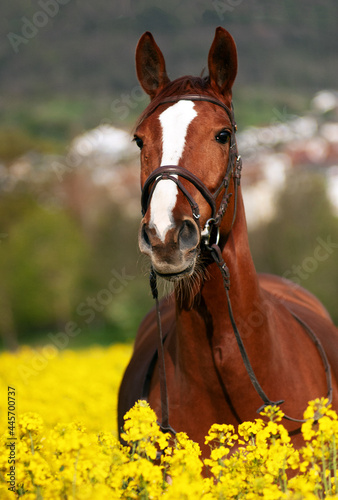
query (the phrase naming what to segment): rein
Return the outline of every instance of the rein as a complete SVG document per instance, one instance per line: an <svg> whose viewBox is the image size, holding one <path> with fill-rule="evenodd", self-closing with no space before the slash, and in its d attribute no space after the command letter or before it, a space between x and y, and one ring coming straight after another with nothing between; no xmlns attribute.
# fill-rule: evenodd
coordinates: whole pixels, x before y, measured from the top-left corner
<svg viewBox="0 0 338 500"><path fill-rule="evenodd" d="M264 404L256 412L260 413L265 406L280 406L285 400L271 401L265 393L258 381L251 364L235 320L233 314L229 292L230 288L230 272L223 258L219 244L219 228L228 206L229 200L233 193L228 193L231 175L234 179L234 212L230 232L235 221L237 206L237 194L241 176L242 164L241 157L238 153L235 134L237 127L234 116L233 107L229 108L221 101L211 96L197 95L185 95L174 97L166 97L144 118L149 116L158 106L181 100L204 101L210 102L223 108L226 112L230 120L232 129L230 139L229 158L226 173L221 184L213 194L196 175L177 165L169 165L161 166L153 171L146 180L142 189L141 202L143 217L146 213L152 196L156 186L160 180L171 180L177 185L187 199L191 207L193 216L199 224L200 215L199 206L180 180L180 176L194 186L202 195L211 208L211 215L201 232L201 246L210 253L213 260L219 268L222 275L227 301L228 312L232 327L244 365L254 388ZM169 410L164 351L164 340L162 330L160 309L158 296L156 272L151 268L150 277L150 286L156 305L156 313L158 332L158 346L157 350L158 356L161 403L162 422L158 424L163 432L171 432L174 436L176 432L169 424ZM311 328L300 318L290 310L291 314L302 326L315 345L322 360L326 375L328 406L332 401L332 383L330 366L324 348ZM304 424L305 420L294 418L284 414L283 419ZM223 188L224 193L217 211L216 200ZM217 231L215 242L211 242L214 227ZM299 432L299 428L289 434L295 434Z"/></svg>

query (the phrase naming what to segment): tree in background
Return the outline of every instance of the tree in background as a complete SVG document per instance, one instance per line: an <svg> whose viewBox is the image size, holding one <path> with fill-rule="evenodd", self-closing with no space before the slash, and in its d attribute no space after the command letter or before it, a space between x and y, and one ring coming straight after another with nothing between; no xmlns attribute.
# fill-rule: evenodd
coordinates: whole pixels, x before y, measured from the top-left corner
<svg viewBox="0 0 338 500"><path fill-rule="evenodd" d="M1 275L0 296L0 330L6 347L14 348L18 341L18 337L33 331L60 325L71 317L72 309L78 300L84 270L88 261L86 242L75 223L63 209L51 210L39 204L28 196L19 196L15 193L2 198L0 205L0 220L4 237L0 246L0 269Z"/></svg>
<svg viewBox="0 0 338 500"><path fill-rule="evenodd" d="M73 345L81 345L91 342L107 343L134 339L140 320L149 308L151 300L139 260L137 238L139 219L128 216L106 194L91 183L86 186L81 180L85 175L78 173L79 180L75 181L76 174L65 176L63 190L54 207L50 203L56 188L47 184L43 187L43 202L32 191L32 186L20 185L10 192L3 193L0 202L0 273L0 335L4 347L13 350L21 343L48 342L47 332L64 331L67 321L75 321L82 335L72 340Z"/></svg>
<svg viewBox="0 0 338 500"><path fill-rule="evenodd" d="M329 311L335 323L338 324L337 294L338 272L337 262L338 246L338 220L333 214L331 206L326 196L325 181L321 175L308 172L298 171L290 175L286 183L286 187L280 195L277 205L277 215L271 222L250 232L249 237L254 261L258 271L276 274L292 280L310 291L320 299Z"/></svg>

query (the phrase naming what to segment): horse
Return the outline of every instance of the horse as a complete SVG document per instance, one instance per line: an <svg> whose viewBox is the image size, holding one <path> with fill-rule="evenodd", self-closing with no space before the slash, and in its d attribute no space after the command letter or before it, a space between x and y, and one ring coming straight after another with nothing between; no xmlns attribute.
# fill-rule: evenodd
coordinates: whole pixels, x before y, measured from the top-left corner
<svg viewBox="0 0 338 500"><path fill-rule="evenodd" d="M222 27L217 27L208 55L208 76L200 77L186 76L169 81L163 54L149 31L143 34L136 47L136 69L139 82L151 100L137 123L134 139L140 150L142 196L142 217L139 233L139 249L149 258L151 266L151 285L156 305L142 321L135 340L133 354L120 385L118 407L118 425L121 432L124 415L138 399L147 399L164 431L184 432L201 447L203 457L210 451L203 441L213 423L238 425L244 421L254 421L262 407L271 404L280 406L285 415L285 425L295 443L301 439L300 429L303 413L309 401L319 397L325 397L338 409L338 332L324 306L308 291L285 278L256 272L250 250L240 181L242 165L235 138L236 126L232 104L232 89L237 73L237 51L232 35ZM157 278L170 282L173 290L166 298L158 299Z"/></svg>

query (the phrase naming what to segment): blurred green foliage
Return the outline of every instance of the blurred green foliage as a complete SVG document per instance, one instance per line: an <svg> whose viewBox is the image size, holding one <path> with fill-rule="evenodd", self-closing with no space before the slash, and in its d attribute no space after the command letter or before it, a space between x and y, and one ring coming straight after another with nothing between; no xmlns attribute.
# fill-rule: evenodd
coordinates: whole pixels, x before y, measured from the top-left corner
<svg viewBox="0 0 338 500"><path fill-rule="evenodd" d="M65 148L74 137L84 131L94 127L103 120L115 119L110 110L111 99L107 97L97 97L93 99L79 96L71 98L57 96L44 99L17 99L14 103L10 101L3 102L0 109L0 158L4 160L11 160L30 150L46 153L63 153Z"/></svg>
<svg viewBox="0 0 338 500"><path fill-rule="evenodd" d="M35 206L33 210L23 214L22 218L10 228L7 242L2 245L3 255L2 263L6 266L6 271L10 275L9 288L13 306L13 315L16 319L16 323L19 330L35 330L39 324L40 329L52 325L62 324L71 316L71 309L78 296L82 278L81 274L87 263L85 241L78 228L64 211L51 212L39 206Z"/></svg>
<svg viewBox="0 0 338 500"><path fill-rule="evenodd" d="M4 335L11 331L24 336L30 332L40 332L52 326L60 325L70 317L73 303L76 302L81 285L81 273L86 261L86 245L78 227L63 210L52 211L40 205L32 197L15 194L3 196L0 202L0 221L3 238L0 246L1 294L6 297L6 301L1 303L7 310L6 315L1 314L0 326Z"/></svg>
<svg viewBox="0 0 338 500"><path fill-rule="evenodd" d="M82 334L71 340L73 346L80 346L95 342L107 344L116 341L130 340L134 338L140 320L151 304L147 283L138 266L137 234L138 220L127 217L113 204L106 201L92 220L83 222L73 210L40 202L27 186L19 185L16 189L1 196L0 203L0 332L3 346L13 348L19 343L32 342L48 342L48 332L65 331L69 322L74 321ZM46 191L51 187L45 186Z"/></svg>
<svg viewBox="0 0 338 500"><path fill-rule="evenodd" d="M42 153L56 152L59 148L56 140L49 138L38 137L20 124L19 126L4 126L0 128L0 159L6 162L9 162L31 151Z"/></svg>
<svg viewBox="0 0 338 500"><path fill-rule="evenodd" d="M277 203L276 217L270 222L249 233L250 245L257 271L268 272L288 278L310 291L321 300L330 313L334 323L338 324L337 292L338 276L337 258L338 254L338 219L334 216L326 194L325 178L319 174L307 170L291 173L287 179L286 186L279 196Z"/></svg>

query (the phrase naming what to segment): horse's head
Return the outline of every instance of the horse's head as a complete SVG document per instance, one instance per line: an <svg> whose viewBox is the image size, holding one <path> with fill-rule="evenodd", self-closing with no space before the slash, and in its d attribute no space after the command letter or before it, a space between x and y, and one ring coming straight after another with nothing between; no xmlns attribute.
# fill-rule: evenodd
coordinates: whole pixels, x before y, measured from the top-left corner
<svg viewBox="0 0 338 500"><path fill-rule="evenodd" d="M214 40L210 49L208 59L209 76L205 78L185 77L170 82L166 72L164 57L150 33L145 33L139 41L136 52L137 75L141 85L151 98L151 102L143 114L136 129L135 140L141 151L141 172L143 217L139 237L140 250L150 257L152 266L158 275L171 280L176 280L193 274L204 248L220 237L223 242L232 227L235 211L236 176L239 177L239 163L235 138L235 125L231 105L232 87L237 71L237 54L235 44L230 34L222 28L217 28Z"/></svg>

